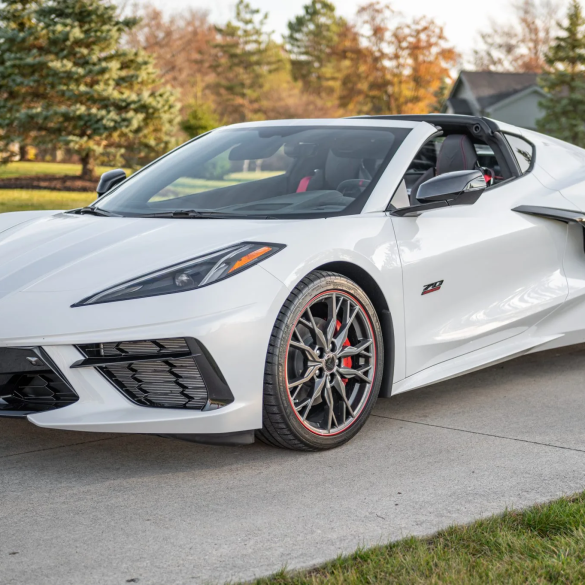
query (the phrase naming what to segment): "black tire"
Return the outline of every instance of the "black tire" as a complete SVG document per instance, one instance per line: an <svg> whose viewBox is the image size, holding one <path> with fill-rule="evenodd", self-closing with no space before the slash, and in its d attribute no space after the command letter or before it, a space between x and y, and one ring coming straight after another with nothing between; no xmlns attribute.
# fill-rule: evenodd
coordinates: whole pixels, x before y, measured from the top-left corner
<svg viewBox="0 0 585 585"><path fill-rule="evenodd" d="M306 451L322 450L338 447L353 438L365 423L378 397L383 376L384 346L382 331L376 311L364 291L350 279L334 272L314 271L305 277L294 289L280 311L271 336L267 356L264 380L263 409L263 428L256 433L261 442L278 447ZM303 383L310 372L313 376Z"/></svg>

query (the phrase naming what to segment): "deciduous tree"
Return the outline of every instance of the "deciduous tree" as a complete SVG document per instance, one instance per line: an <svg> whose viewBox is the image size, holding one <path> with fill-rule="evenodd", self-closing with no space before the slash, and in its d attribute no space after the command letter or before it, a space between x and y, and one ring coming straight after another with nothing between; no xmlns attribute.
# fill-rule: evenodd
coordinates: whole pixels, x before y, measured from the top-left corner
<svg viewBox="0 0 585 585"><path fill-rule="evenodd" d="M474 57L475 67L480 70L484 70L516 72L541 72L545 65L545 57L557 31L557 20L561 4L560 0L516 0L511 3L512 15L512 23L506 24L507 20L500 18L491 20L486 30L480 34L481 41L480 47L474 51Z"/></svg>
<svg viewBox="0 0 585 585"><path fill-rule="evenodd" d="M189 9L167 15L155 6L148 4L133 12L139 19L138 24L126 33L126 42L132 49L141 49L151 55L163 85L168 85L177 91L182 106L189 104L192 100L207 101L211 100L209 89L214 77L211 65L215 56L214 45L217 40L215 28L209 21L207 13L201 10Z"/></svg>
<svg viewBox="0 0 585 585"><path fill-rule="evenodd" d="M396 114L427 113L436 107L437 97L450 77L450 70L455 64L457 54L447 41L442 27L425 17L407 20L395 13L390 5L380 2L371 2L359 8L356 26L359 36L359 45L353 49L353 60L343 84L342 105L358 114Z"/></svg>

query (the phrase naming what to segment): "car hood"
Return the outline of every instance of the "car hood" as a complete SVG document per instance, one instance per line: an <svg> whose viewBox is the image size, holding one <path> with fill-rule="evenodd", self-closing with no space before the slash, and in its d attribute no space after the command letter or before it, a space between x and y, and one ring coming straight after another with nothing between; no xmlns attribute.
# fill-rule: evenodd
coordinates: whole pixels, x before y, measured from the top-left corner
<svg viewBox="0 0 585 585"><path fill-rule="evenodd" d="M59 213L24 222L0 232L0 298L17 291L44 292L79 290L81 294L90 294L149 272L243 241L262 241L283 243L283 225L299 222L261 220L179 219L114 218Z"/></svg>

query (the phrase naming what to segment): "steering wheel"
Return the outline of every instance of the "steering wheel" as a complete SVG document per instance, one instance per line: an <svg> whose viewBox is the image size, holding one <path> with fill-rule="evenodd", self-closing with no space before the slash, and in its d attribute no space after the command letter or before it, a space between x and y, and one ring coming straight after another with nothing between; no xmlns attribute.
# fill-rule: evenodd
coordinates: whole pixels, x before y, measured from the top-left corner
<svg viewBox="0 0 585 585"><path fill-rule="evenodd" d="M372 181L365 179L349 179L351 180L346 180L339 184L336 190L346 197L354 198L354 199L360 196L370 183Z"/></svg>

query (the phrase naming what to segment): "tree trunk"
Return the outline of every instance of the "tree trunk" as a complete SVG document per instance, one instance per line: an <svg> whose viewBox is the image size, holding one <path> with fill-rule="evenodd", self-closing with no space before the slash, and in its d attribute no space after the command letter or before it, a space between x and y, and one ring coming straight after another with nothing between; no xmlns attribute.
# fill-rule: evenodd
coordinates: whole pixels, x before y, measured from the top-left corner
<svg viewBox="0 0 585 585"><path fill-rule="evenodd" d="M81 174L81 178L87 180L95 180L95 171L96 171L94 154L91 152L82 153L81 158L82 169Z"/></svg>
<svg viewBox="0 0 585 585"><path fill-rule="evenodd" d="M26 161L27 159L27 145L23 142L22 141L19 145L19 160L22 161Z"/></svg>

